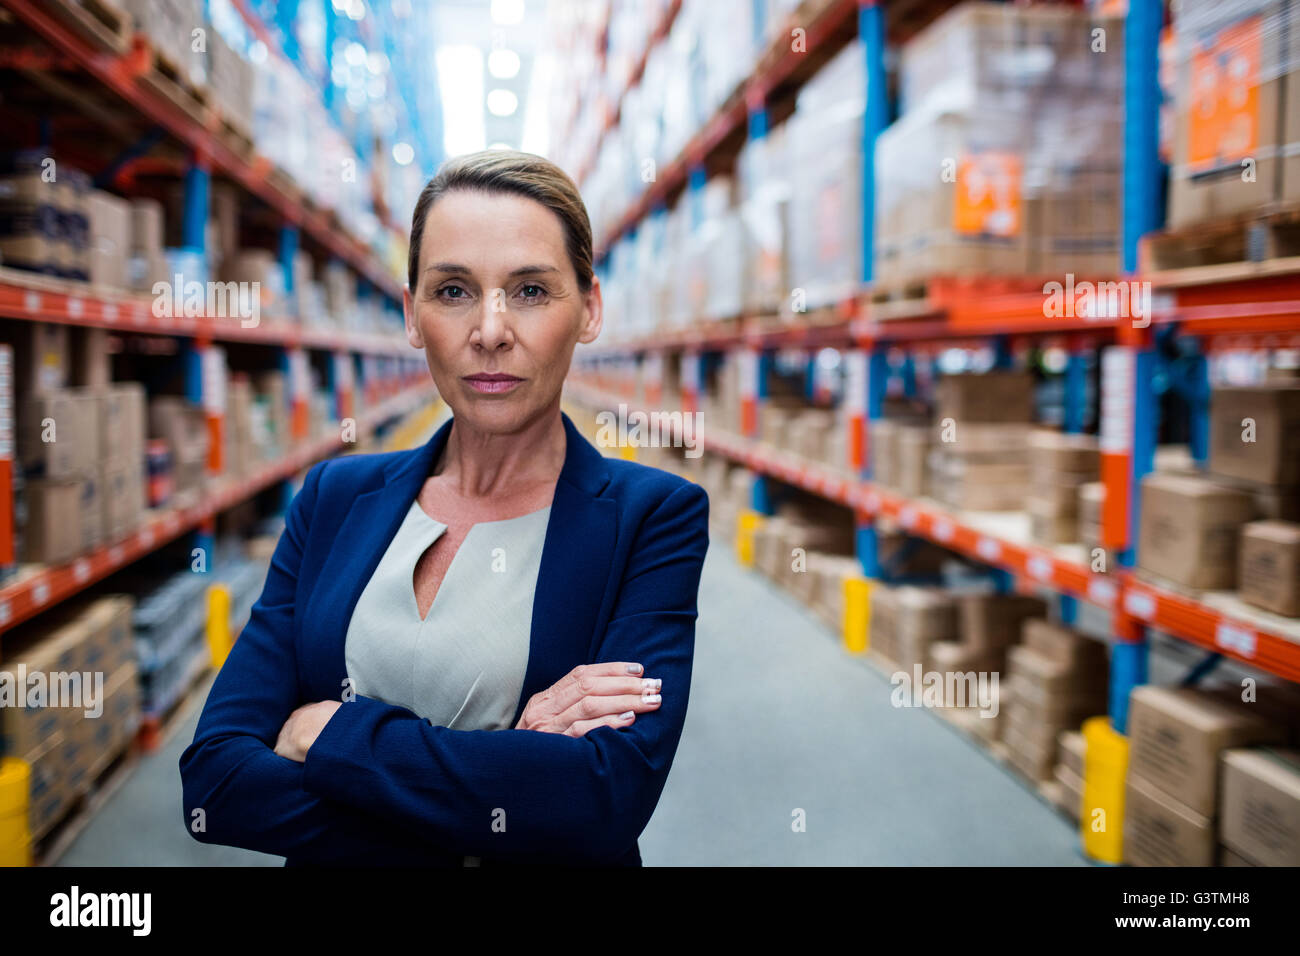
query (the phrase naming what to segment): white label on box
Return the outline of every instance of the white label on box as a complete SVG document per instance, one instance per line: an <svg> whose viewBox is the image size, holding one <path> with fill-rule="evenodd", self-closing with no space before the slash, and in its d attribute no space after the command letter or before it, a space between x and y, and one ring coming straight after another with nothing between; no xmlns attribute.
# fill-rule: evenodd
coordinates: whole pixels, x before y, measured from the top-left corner
<svg viewBox="0 0 1300 956"><path fill-rule="evenodd" d="M1030 557L1027 563L1027 570L1030 576L1042 581L1050 581L1053 574L1053 564L1050 559L1042 555L1035 554Z"/></svg>
<svg viewBox="0 0 1300 956"><path fill-rule="evenodd" d="M977 542L976 549L977 555L984 560L992 562L998 560L1001 555L1001 546L999 542L992 538L981 537Z"/></svg>
<svg viewBox="0 0 1300 956"><path fill-rule="evenodd" d="M1088 597L1092 602L1104 607L1112 607L1116 597L1116 587L1114 582L1093 576L1089 581L1087 589Z"/></svg>
<svg viewBox="0 0 1300 956"><path fill-rule="evenodd" d="M1156 611L1156 601L1153 595L1144 591L1130 589L1125 593L1124 606L1128 613L1138 618L1149 622L1154 619Z"/></svg>
<svg viewBox="0 0 1300 956"><path fill-rule="evenodd" d="M946 542L951 541L955 534L955 528L952 522L946 517L939 516L934 519L932 523L932 535L938 542Z"/></svg>
<svg viewBox="0 0 1300 956"><path fill-rule="evenodd" d="M1221 619L1217 625L1215 636L1216 644L1228 650L1234 651L1241 656L1253 658L1255 654L1257 642L1257 636L1254 630L1244 625L1240 625Z"/></svg>

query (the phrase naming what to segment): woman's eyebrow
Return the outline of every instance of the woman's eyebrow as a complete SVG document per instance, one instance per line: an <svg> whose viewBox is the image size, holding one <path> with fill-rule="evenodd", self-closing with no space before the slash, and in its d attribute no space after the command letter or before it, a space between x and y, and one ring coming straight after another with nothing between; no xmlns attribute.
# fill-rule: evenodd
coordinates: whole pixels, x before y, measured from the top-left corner
<svg viewBox="0 0 1300 956"><path fill-rule="evenodd" d="M559 272L560 270L554 266L536 265L531 265L514 269L507 275L510 277L517 277L522 275L533 274Z"/></svg>
<svg viewBox="0 0 1300 956"><path fill-rule="evenodd" d="M431 264L426 268L425 272L434 271L455 274L461 274L468 275L471 271L468 267L454 263L445 262Z"/></svg>

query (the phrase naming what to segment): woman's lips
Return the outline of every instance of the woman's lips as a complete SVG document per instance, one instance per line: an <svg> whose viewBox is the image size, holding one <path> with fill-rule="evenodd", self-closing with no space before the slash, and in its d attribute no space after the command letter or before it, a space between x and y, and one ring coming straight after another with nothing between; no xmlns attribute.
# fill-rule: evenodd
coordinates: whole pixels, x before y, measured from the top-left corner
<svg viewBox="0 0 1300 956"><path fill-rule="evenodd" d="M524 379L501 373L484 373L464 377L464 381L475 391L486 394L497 394L509 391L522 382Z"/></svg>

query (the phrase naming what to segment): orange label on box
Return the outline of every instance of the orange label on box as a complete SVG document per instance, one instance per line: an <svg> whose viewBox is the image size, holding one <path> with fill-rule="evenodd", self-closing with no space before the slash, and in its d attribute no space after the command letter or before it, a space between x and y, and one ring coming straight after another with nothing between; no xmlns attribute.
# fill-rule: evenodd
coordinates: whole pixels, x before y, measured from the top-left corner
<svg viewBox="0 0 1300 956"><path fill-rule="evenodd" d="M1020 155L1009 153L985 152L962 157L958 166L956 199L954 206L954 229L958 234L973 235L1017 236L1021 228L1021 195L1022 161Z"/></svg>
<svg viewBox="0 0 1300 956"><path fill-rule="evenodd" d="M1212 44L1197 50L1191 60L1190 99L1188 110L1188 165L1193 172L1237 163L1253 154L1257 148L1259 128L1258 105L1261 52L1261 17L1254 16L1224 29L1215 36Z"/></svg>

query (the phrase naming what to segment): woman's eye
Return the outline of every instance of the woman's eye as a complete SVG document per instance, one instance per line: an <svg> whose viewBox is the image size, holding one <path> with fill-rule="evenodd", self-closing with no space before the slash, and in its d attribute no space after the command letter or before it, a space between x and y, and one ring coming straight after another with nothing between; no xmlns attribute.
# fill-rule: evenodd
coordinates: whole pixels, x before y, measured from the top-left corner
<svg viewBox="0 0 1300 956"><path fill-rule="evenodd" d="M467 294L463 287L453 285L451 286L446 286L439 290L439 295L446 298L453 299L458 299L465 298Z"/></svg>
<svg viewBox="0 0 1300 956"><path fill-rule="evenodd" d="M545 289L539 285L533 284L527 284L520 288L521 295L525 298L530 299L542 297L546 294Z"/></svg>

